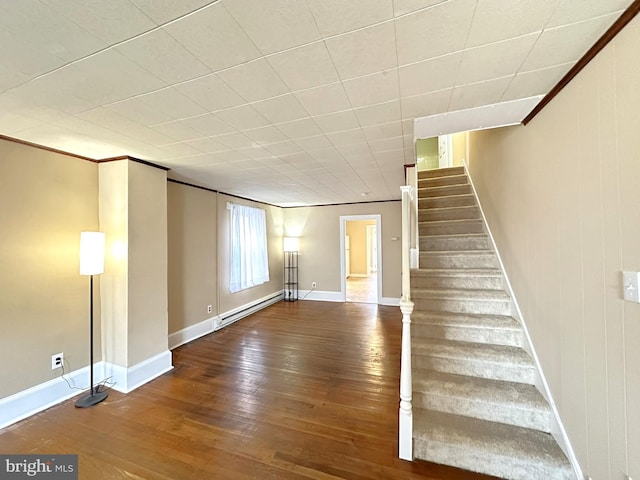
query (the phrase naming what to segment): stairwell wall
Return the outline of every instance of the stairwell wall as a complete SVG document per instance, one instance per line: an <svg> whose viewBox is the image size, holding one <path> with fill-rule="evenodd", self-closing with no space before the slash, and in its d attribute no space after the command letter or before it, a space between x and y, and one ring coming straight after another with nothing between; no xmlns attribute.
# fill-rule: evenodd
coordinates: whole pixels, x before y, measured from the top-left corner
<svg viewBox="0 0 640 480"><path fill-rule="evenodd" d="M475 132L469 134L469 170L554 399L583 471L594 479L640 478L640 452L640 349L636 348L640 334L640 305L622 301L621 270L640 271L640 137L636 129L640 107L640 66L636 59L640 33L640 19L634 19L530 124L521 126Z"/></svg>

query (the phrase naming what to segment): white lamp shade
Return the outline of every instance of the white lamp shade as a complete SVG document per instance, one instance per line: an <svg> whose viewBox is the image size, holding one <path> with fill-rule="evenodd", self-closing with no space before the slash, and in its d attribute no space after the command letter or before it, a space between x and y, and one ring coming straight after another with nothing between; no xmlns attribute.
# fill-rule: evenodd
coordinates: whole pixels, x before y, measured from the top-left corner
<svg viewBox="0 0 640 480"><path fill-rule="evenodd" d="M287 252L299 251L299 241L298 237L284 237L284 251Z"/></svg>
<svg viewBox="0 0 640 480"><path fill-rule="evenodd" d="M105 244L105 234L102 232L81 232L80 241L80 275L93 275L102 274L104 270Z"/></svg>

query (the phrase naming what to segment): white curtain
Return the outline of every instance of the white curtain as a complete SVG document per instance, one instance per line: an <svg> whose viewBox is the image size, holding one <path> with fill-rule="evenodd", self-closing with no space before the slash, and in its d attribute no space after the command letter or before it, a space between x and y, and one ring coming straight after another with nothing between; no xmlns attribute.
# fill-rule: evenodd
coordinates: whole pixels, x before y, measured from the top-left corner
<svg viewBox="0 0 640 480"><path fill-rule="evenodd" d="M269 272L267 242L266 219L265 210L231 203L227 205L231 212L231 266L230 291L235 292L261 284L269 281Z"/></svg>

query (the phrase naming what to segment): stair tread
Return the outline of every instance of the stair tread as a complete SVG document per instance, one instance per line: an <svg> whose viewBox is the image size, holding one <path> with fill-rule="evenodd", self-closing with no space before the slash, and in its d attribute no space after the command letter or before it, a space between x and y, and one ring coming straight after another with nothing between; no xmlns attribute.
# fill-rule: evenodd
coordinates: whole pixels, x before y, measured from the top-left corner
<svg viewBox="0 0 640 480"><path fill-rule="evenodd" d="M413 353L416 355L422 355L444 357L454 359L468 359L498 363L507 363L533 369L534 365L532 359L523 349L518 347L480 343L464 342L459 341L431 338L426 342L412 346Z"/></svg>
<svg viewBox="0 0 640 480"><path fill-rule="evenodd" d="M439 276L456 277L470 277L474 276L489 277L502 277L502 273L500 269L494 268L477 269L447 268L419 268L415 269L412 269L410 273L412 277L435 277Z"/></svg>
<svg viewBox="0 0 640 480"><path fill-rule="evenodd" d="M435 178L443 176L448 176L464 174L464 166L455 166L457 167L434 168L426 170L421 170L417 172L418 179L429 178Z"/></svg>
<svg viewBox="0 0 640 480"><path fill-rule="evenodd" d="M456 256L479 255L495 255L495 252L491 249L476 249L472 250L441 250L421 251L419 255L430 256Z"/></svg>
<svg viewBox="0 0 640 480"><path fill-rule="evenodd" d="M455 450L450 455L458 455L463 452L476 462L481 463L486 467L479 466L475 471L488 472L487 467L498 469L495 458L504 458L511 462L516 461L522 464L535 464L531 469L546 469L564 474L562 478L570 478L572 471L570 463L551 435L536 430L451 414L416 408L414 412L414 439L419 440L423 438L428 441L455 446ZM527 476L527 472L517 472L512 478L544 478ZM468 464L463 467L472 469ZM505 471L502 475L507 476Z"/></svg>
<svg viewBox="0 0 640 480"><path fill-rule="evenodd" d="M412 314L412 323L423 325L433 325L454 327L461 328L476 328L499 329L521 330L521 326L517 320L510 316L500 315L480 315L439 312L417 311Z"/></svg>
<svg viewBox="0 0 640 480"><path fill-rule="evenodd" d="M449 299L458 300L494 300L509 301L511 298L509 294L503 290L483 289L464 289L442 288L433 288L411 287L411 294L413 298Z"/></svg>
<svg viewBox="0 0 640 480"><path fill-rule="evenodd" d="M449 222L450 223L459 223L470 222L479 223L477 222L484 223L481 217L477 218L452 219L440 220L419 220L418 224L440 224Z"/></svg>
<svg viewBox="0 0 640 480"><path fill-rule="evenodd" d="M444 234L424 235L419 236L421 237L428 237L429 239L440 238L488 238L488 234L484 232L482 233L458 233Z"/></svg>
<svg viewBox="0 0 640 480"><path fill-rule="evenodd" d="M529 384L461 375L447 373L424 369L415 369L413 373L413 391L419 393L467 399L471 401L492 405L514 407L529 410L535 410L543 412L550 412L549 406L535 386Z"/></svg>

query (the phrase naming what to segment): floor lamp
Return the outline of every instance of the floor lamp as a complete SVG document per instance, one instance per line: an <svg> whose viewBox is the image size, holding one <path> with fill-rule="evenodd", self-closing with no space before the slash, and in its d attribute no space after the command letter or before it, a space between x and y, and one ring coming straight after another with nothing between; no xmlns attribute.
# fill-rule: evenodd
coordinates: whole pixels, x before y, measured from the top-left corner
<svg viewBox="0 0 640 480"><path fill-rule="evenodd" d="M90 389L89 393L84 395L76 401L75 406L79 408L84 408L92 406L104 400L108 395L108 391L99 391L99 387L94 387L94 382L93 325L94 310L93 299L93 276L104 273L105 238L105 234L101 232L81 232L80 243L80 275L90 275L90 362L89 366L90 370Z"/></svg>

